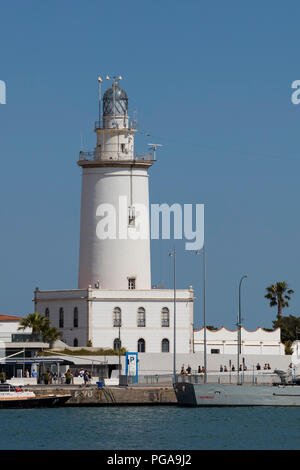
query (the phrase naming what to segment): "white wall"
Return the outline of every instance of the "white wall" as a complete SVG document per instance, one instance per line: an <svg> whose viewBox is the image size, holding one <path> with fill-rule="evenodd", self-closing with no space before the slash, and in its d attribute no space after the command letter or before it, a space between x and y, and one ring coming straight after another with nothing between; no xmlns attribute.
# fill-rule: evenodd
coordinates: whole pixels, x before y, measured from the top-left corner
<svg viewBox="0 0 300 470"><path fill-rule="evenodd" d="M128 208L132 196L133 205L141 204L149 210L148 173L146 168L89 167L83 168L82 181L80 240L79 275L78 289L86 288L90 285L94 288L95 284L99 281L102 289L128 289L128 277L136 277L136 289L151 289L150 254L149 215L144 219L145 231L147 238L134 240L129 238L129 234L136 231L132 228L128 228ZM97 226L101 219L100 215L96 215L99 204L110 204L115 208L117 239L100 239L97 235ZM118 232L120 217L125 217L126 238ZM119 196L126 197L124 207L119 205Z"/></svg>
<svg viewBox="0 0 300 470"><path fill-rule="evenodd" d="M173 290L144 290L108 291L100 289L92 289L76 291L36 291L36 311L45 315L45 309L49 308L51 324L63 333L63 341L72 346L76 336L79 346L86 346L88 338L92 341L93 347L113 348L114 341L119 335L119 328L113 326L113 311L115 307L120 307L122 314L121 343L127 350L132 352L137 351L137 343L140 338L144 338L146 345L146 352L161 353L161 343L164 338L169 339L169 350L173 352L174 322L173 299ZM176 350L181 353L190 353L193 348L192 340L193 316L193 289L177 290L176 317ZM144 307L146 314L146 327L137 327L137 312L139 307ZM161 327L161 309L166 306L169 310L169 327ZM78 309L79 317L79 328L73 328L73 314L75 305ZM59 328L59 310L62 306L64 310L64 328Z"/></svg>
<svg viewBox="0 0 300 470"><path fill-rule="evenodd" d="M242 327L241 330L241 342L242 354L258 354L285 355L284 346L281 342L280 337L280 328L270 332L266 331L261 328L257 328L256 330L250 331ZM210 353L212 349L219 349L221 354L234 354L237 350L237 330L228 330L225 326L215 331L209 330L206 331L207 347L207 351ZM195 352L204 351L204 329L202 328L194 331L194 344Z"/></svg>

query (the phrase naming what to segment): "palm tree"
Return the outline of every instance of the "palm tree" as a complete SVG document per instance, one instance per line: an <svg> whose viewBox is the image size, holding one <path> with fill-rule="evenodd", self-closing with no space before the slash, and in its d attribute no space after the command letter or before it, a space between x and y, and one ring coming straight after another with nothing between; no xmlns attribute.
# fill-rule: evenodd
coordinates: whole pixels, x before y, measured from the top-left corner
<svg viewBox="0 0 300 470"><path fill-rule="evenodd" d="M265 296L269 301L270 307L277 306L277 320L279 321L282 316L282 309L289 306L289 302L288 302L291 298L290 296L295 292L291 289L289 289L287 283L283 281L284 282L278 282L266 288L267 292Z"/></svg>
<svg viewBox="0 0 300 470"><path fill-rule="evenodd" d="M32 313L20 321L20 325L18 329L19 330L24 330L27 328L31 328L33 334L40 334L46 328L49 323L48 319L42 315L38 313Z"/></svg>
<svg viewBox="0 0 300 470"><path fill-rule="evenodd" d="M60 338L61 334L55 327L51 327L50 324L49 324L47 328L42 332L43 337L43 341L50 343L54 343L56 340Z"/></svg>
<svg viewBox="0 0 300 470"><path fill-rule="evenodd" d="M50 322L48 318L38 313L31 313L25 318L20 321L20 325L18 330L23 330L27 328L32 328L32 334L41 334L43 341L47 342L52 343L58 339L62 335L55 327L51 327Z"/></svg>

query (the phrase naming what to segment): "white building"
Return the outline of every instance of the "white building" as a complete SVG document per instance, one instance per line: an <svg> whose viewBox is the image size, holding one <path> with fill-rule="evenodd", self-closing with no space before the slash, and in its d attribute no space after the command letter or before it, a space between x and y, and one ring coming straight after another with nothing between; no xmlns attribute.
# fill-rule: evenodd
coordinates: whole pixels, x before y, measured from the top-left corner
<svg viewBox="0 0 300 470"><path fill-rule="evenodd" d="M1 314L0 315L0 342L11 342L13 338L13 334L14 335L22 333L27 334L31 334L32 331L31 328L26 328L26 329L22 331L18 330L19 326L20 326L20 322L24 317Z"/></svg>
<svg viewBox="0 0 300 470"><path fill-rule="evenodd" d="M151 154L136 156L134 150L135 124L129 122L128 111L128 99L125 91L119 87L118 81L114 79L112 87L107 90L103 97L103 119L96 122L97 145L93 152L81 152L78 164L82 169L82 184L79 271L78 290L41 291L37 288L34 295L35 311L48 316L52 325L61 331L63 341L72 346L86 346L91 343L93 347L118 348L118 340L129 351L161 353L173 351L174 326L173 321L173 290L151 288L148 170L155 163ZM176 314L176 349L178 353L189 353L193 351L193 307L194 291L190 288L177 291Z"/></svg>
<svg viewBox="0 0 300 470"><path fill-rule="evenodd" d="M273 331L267 331L262 328L257 328L256 330L250 331L242 327L241 330L241 355L285 355L284 345L281 343L280 332L280 328L278 328ZM207 354L237 354L237 330L230 330L224 327L217 330L206 330L206 334ZM194 331L194 352L204 352L204 329L202 328Z"/></svg>

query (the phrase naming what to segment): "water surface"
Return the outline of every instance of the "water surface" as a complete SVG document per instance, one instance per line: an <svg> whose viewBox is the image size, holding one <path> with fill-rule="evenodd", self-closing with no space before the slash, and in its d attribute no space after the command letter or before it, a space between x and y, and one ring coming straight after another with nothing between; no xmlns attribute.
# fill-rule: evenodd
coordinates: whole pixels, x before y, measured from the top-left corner
<svg viewBox="0 0 300 470"><path fill-rule="evenodd" d="M102 407L19 410L0 410L0 449L100 449L104 450L131 449L146 450L165 449L199 450L206 449L300 449L300 408L280 407L212 408L150 407Z"/></svg>

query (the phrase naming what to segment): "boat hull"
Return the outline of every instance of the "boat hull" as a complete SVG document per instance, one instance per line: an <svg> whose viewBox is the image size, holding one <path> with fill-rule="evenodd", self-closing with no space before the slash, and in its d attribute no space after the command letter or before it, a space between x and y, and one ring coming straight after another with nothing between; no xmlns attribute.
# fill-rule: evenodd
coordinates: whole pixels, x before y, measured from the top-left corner
<svg viewBox="0 0 300 470"><path fill-rule="evenodd" d="M300 385L238 385L216 384L197 384L178 382L174 388L179 406L203 406L207 407L212 406L275 406L300 406Z"/></svg>
<svg viewBox="0 0 300 470"><path fill-rule="evenodd" d="M42 408L48 408L64 406L67 401L71 398L71 395L66 395L56 396L52 395L54 396L38 397L24 399L22 398L0 399L0 409L5 409Z"/></svg>

